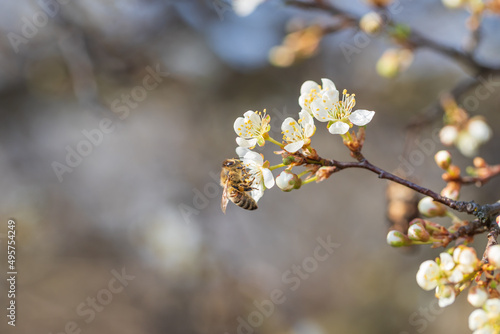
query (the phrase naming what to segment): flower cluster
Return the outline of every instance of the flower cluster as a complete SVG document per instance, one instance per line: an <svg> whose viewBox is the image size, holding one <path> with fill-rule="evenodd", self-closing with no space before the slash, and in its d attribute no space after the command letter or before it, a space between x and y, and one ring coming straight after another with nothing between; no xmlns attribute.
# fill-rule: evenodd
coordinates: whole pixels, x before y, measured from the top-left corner
<svg viewBox="0 0 500 334"><path fill-rule="evenodd" d="M471 157L477 153L479 147L488 141L489 141L492 135L492 131L482 116L477 116L470 118L466 111L458 106L454 100L446 100L442 103L445 110L445 125L441 130L439 134L442 144L448 146L455 145L464 156Z"/></svg>
<svg viewBox="0 0 500 334"><path fill-rule="evenodd" d="M335 85L330 79L322 79L323 87L312 81L307 81L301 86L299 104L302 108L298 115L298 120L288 116L281 125L283 137L281 144L269 136L271 117L264 112L258 112L251 110L244 113L243 117L238 117L234 123L234 130L237 135L236 142L238 146L236 152L247 170L252 189L249 193L256 202L262 197L264 190L274 186L275 181L271 171L276 168L285 166L285 164L270 166L269 162L264 160L263 155L252 151L256 146L264 146L266 141L279 145L282 150L288 154L292 154L302 150L305 155L315 151L311 147L311 138L316 130L314 118L322 122L328 122L328 129L333 134L340 134L344 136L353 125L363 126L370 122L374 115L373 111L363 110L351 111L355 104L354 95L343 93L343 99L339 101L339 93L336 89ZM279 175L276 181L278 187L284 191L289 191L300 188L303 183L301 177L291 172L293 165L288 164L287 169ZM306 171L306 174L314 172Z"/></svg>
<svg viewBox="0 0 500 334"><path fill-rule="evenodd" d="M500 333L500 299L496 298L492 298L485 301L484 305L481 309L477 309L472 312L469 317L469 328L473 331L473 334L489 334Z"/></svg>
<svg viewBox="0 0 500 334"><path fill-rule="evenodd" d="M428 260L422 263L417 273L416 278L418 285L425 290L429 290L436 289L436 296L439 300L439 306L445 307L453 303L461 283L468 281L473 278L473 274L478 269L479 263L474 249L466 246L459 246L453 250L452 254L445 252L441 253L439 258L436 261Z"/></svg>

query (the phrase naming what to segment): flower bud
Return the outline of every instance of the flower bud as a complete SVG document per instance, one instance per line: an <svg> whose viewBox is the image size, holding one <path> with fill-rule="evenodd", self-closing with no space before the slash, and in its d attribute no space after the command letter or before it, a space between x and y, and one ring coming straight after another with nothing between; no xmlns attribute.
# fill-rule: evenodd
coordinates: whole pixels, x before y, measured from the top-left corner
<svg viewBox="0 0 500 334"><path fill-rule="evenodd" d="M434 289L438 284L438 280L440 276L440 270L438 264L434 261L428 260L423 262L420 266L416 276L416 280L419 286L423 289L427 291Z"/></svg>
<svg viewBox="0 0 500 334"><path fill-rule="evenodd" d="M451 155L448 151L444 150L440 150L442 151L437 152L434 157L435 160L437 165L441 168L445 170L448 169L448 168L451 164L452 158L451 160Z"/></svg>
<svg viewBox="0 0 500 334"><path fill-rule="evenodd" d="M293 163L294 161L295 163L295 158L292 156L288 156L284 158L283 159L283 164L285 165L289 165Z"/></svg>
<svg viewBox="0 0 500 334"><path fill-rule="evenodd" d="M483 168L487 166L487 164L485 160L483 158L479 157L475 157L473 161L473 163L474 167L479 168Z"/></svg>
<svg viewBox="0 0 500 334"><path fill-rule="evenodd" d="M387 242L390 246L395 247L399 247L408 246L412 244L411 240L405 235L402 233L396 230L390 230L387 236Z"/></svg>
<svg viewBox="0 0 500 334"><path fill-rule="evenodd" d="M379 31L383 22L381 17L378 13L374 12L369 12L362 17L360 21L360 26L361 30L368 34L373 34Z"/></svg>
<svg viewBox="0 0 500 334"><path fill-rule="evenodd" d="M426 242L430 239L430 235L429 233L421 223L417 223L412 225L411 225L408 230L408 237L412 240L417 241Z"/></svg>
<svg viewBox="0 0 500 334"><path fill-rule="evenodd" d="M454 288L450 286L446 285L440 285L436 290L436 296L439 300L438 305L442 308L443 308L450 305L454 303L456 295Z"/></svg>
<svg viewBox="0 0 500 334"><path fill-rule="evenodd" d="M467 130L471 136L475 138L481 144L486 142L491 138L492 132L491 128L488 125L484 120L483 118L479 117L473 117L475 118L471 118L467 124Z"/></svg>
<svg viewBox="0 0 500 334"><path fill-rule="evenodd" d="M494 245L490 247L489 248L487 253L488 261L488 262L496 268L500 268L500 245ZM497 220L498 222L498 218L497 216Z"/></svg>
<svg viewBox="0 0 500 334"><path fill-rule="evenodd" d="M284 170L286 171L281 172L276 179L276 185L283 191L288 192L294 189L299 189L301 185L301 180L296 174L289 172L291 171Z"/></svg>
<svg viewBox="0 0 500 334"><path fill-rule="evenodd" d="M467 299L472 306L477 307L482 307L488 298L488 295L484 288L477 286L473 286L469 291Z"/></svg>
<svg viewBox="0 0 500 334"><path fill-rule="evenodd" d="M439 135L441 143L446 146L450 146L454 143L458 136L458 128L452 125L446 125L440 130Z"/></svg>
<svg viewBox="0 0 500 334"><path fill-rule="evenodd" d="M445 197L447 197L453 200L458 200L460 192L460 183L456 182L449 182L447 186L441 191L441 195Z"/></svg>
<svg viewBox="0 0 500 334"><path fill-rule="evenodd" d="M434 201L431 197L424 197L418 204L418 209L420 213L426 216L430 217L443 216L446 214L447 210L445 206L439 203Z"/></svg>

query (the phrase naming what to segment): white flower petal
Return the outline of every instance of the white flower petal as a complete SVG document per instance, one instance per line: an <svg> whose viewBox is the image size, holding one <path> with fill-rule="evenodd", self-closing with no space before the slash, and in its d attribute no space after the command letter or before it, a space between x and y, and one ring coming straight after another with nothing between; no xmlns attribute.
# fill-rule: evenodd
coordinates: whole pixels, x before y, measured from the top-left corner
<svg viewBox="0 0 500 334"><path fill-rule="evenodd" d="M316 119L319 121L324 122L331 120L331 118L325 108L323 104L320 100L316 99L311 102L311 111Z"/></svg>
<svg viewBox="0 0 500 334"><path fill-rule="evenodd" d="M326 78L323 78L321 79L322 83L322 90L325 91L335 91L337 90L335 85L331 80Z"/></svg>
<svg viewBox="0 0 500 334"><path fill-rule="evenodd" d="M436 288L436 297L440 298L438 303L441 308L443 308L450 305L454 303L455 299L455 292L453 288L449 286L445 285L441 285Z"/></svg>
<svg viewBox="0 0 500 334"><path fill-rule="evenodd" d="M251 152L250 149L243 147L240 146L236 148L236 154L241 158L239 159L243 159L246 153Z"/></svg>
<svg viewBox="0 0 500 334"><path fill-rule="evenodd" d="M338 121L334 123L328 129L330 133L335 134L345 134L349 129L349 125L341 121Z"/></svg>
<svg viewBox="0 0 500 334"><path fill-rule="evenodd" d="M281 129L283 132L288 131L289 131L288 135L291 135L291 133L295 132L299 129L299 125L298 124L293 118L289 117L285 119L282 124Z"/></svg>
<svg viewBox="0 0 500 334"><path fill-rule="evenodd" d="M261 183L251 185L255 188L250 192L250 196L257 202L263 196L264 190L264 185Z"/></svg>
<svg viewBox="0 0 500 334"><path fill-rule="evenodd" d="M303 147L305 141L301 140L293 143L291 143L289 144L284 147L285 150L291 153L294 153Z"/></svg>
<svg viewBox="0 0 500 334"><path fill-rule="evenodd" d="M362 110L357 110L350 114L349 116L349 120L354 124L359 126L363 126L369 123L372 119L375 113L374 111L365 110L361 109Z"/></svg>
<svg viewBox="0 0 500 334"><path fill-rule="evenodd" d="M417 284L423 289L427 291L434 289L437 285L440 273L440 269L436 262L428 260L423 262L420 266L416 276Z"/></svg>
<svg viewBox="0 0 500 334"><path fill-rule="evenodd" d="M249 139L245 139L240 137L237 137L236 140L237 144L241 147L246 148L254 148L257 142L257 139L253 138Z"/></svg>
<svg viewBox="0 0 500 334"><path fill-rule="evenodd" d="M263 167L262 172L265 187L268 189L272 188L274 186L275 182L272 172L268 169Z"/></svg>
<svg viewBox="0 0 500 334"><path fill-rule="evenodd" d="M303 131L304 135L306 138L310 138L313 134L314 135L316 127L315 126L310 124L306 124L304 128L303 126Z"/></svg>
<svg viewBox="0 0 500 334"><path fill-rule="evenodd" d="M243 134L244 125L245 119L246 118L241 117L239 117L235 120L234 125L234 130L236 133L236 134L240 135L240 133Z"/></svg>
<svg viewBox="0 0 500 334"><path fill-rule="evenodd" d="M307 124L311 124L314 125L314 120L310 113L304 110L301 110L299 113L299 119L302 119L301 124L303 127Z"/></svg>
<svg viewBox="0 0 500 334"><path fill-rule="evenodd" d="M300 95L309 94L311 90L316 89L319 93L320 89L320 86L315 82L310 80L306 80L302 85L300 89Z"/></svg>
<svg viewBox="0 0 500 334"><path fill-rule="evenodd" d="M244 159L249 163L253 162L259 166L262 166L264 162L263 156L261 154L251 151L250 151L245 154Z"/></svg>

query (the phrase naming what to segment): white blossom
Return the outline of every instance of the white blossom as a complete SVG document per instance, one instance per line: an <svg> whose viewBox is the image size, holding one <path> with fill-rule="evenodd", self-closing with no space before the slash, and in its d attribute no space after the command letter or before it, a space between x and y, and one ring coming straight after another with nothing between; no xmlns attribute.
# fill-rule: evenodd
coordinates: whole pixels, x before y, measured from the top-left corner
<svg viewBox="0 0 500 334"><path fill-rule="evenodd" d="M250 110L244 113L244 117L238 117L234 123L234 130L238 136L236 139L238 145L244 148L254 148L256 144L262 147L265 143L264 135L270 130L270 116L265 114L265 110L262 115L262 113Z"/></svg>
<svg viewBox="0 0 500 334"><path fill-rule="evenodd" d="M313 81L305 81L301 88L301 95L299 99L299 103L303 109L309 112L319 121L324 122L328 122L328 128L330 133L335 134L345 134L353 124L363 126L369 123L376 112L362 109L351 112L356 103L354 94L347 94L345 89L343 92L342 100L339 100L339 92L336 88L335 84L329 79L322 79L322 87Z"/></svg>
<svg viewBox="0 0 500 334"><path fill-rule="evenodd" d="M439 285L436 289L436 296L439 300L438 302L439 306L443 308L452 304L455 300L456 295L455 292L454 288L448 285Z"/></svg>
<svg viewBox="0 0 500 334"><path fill-rule="evenodd" d="M433 289L438 286L438 281L440 277L440 269L437 263L431 260L427 260L422 263L417 273L416 278L418 285L423 289L428 291Z"/></svg>
<svg viewBox="0 0 500 334"><path fill-rule="evenodd" d="M488 322L488 316L487 312L482 309L476 309L470 314L468 322L469 322L469 329L474 331L481 328L482 327Z"/></svg>
<svg viewBox="0 0 500 334"><path fill-rule="evenodd" d="M255 201L258 201L262 196L266 188L269 189L273 187L275 183L275 181L271 171L265 166L263 155L249 150L249 149L238 147L236 151L245 166L248 170L249 175L252 180L252 190L250 194Z"/></svg>
<svg viewBox="0 0 500 334"><path fill-rule="evenodd" d="M299 150L305 145L310 143L310 138L314 133L316 128L312 117L307 111L303 110L299 114L299 118L298 122L290 117L286 118L282 124L283 140L288 144L283 148L287 151L293 153Z"/></svg>
<svg viewBox="0 0 500 334"><path fill-rule="evenodd" d="M486 301L488 297L488 295L484 288L479 287L477 286L473 286L469 291L467 299L472 306L479 307L483 306Z"/></svg>

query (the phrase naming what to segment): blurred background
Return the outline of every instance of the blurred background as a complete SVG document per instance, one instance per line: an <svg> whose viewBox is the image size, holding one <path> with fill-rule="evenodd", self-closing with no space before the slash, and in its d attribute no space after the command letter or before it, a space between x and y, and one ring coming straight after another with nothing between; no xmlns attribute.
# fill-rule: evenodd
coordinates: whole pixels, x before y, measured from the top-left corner
<svg viewBox="0 0 500 334"><path fill-rule="evenodd" d="M318 11L305 11L270 0L245 17L236 16L229 2L214 0L0 1L0 9L0 129L0 219L1 269L7 273L7 220L16 220L17 310L16 327L8 326L5 314L0 324L1 333L221 333L266 333L311 334L342 333L470 333L466 320L473 309L461 295L453 306L440 310L432 293L421 290L414 279L420 263L437 256L441 250L424 247L407 251L390 248L385 242L389 224L386 217L386 182L363 170L346 170L319 184L311 184L287 194L274 187L266 192L253 213L229 204L225 216L220 209L219 173L222 160L235 156L234 120L248 110L267 110L272 120L271 135L280 140L280 125L285 117L297 117L300 85L306 80L332 79L339 88L356 94L358 107L377 111L368 129L364 153L372 163L393 172L414 154L422 158L413 161L410 177L438 192L444 185L432 154L443 147L432 133L443 125L440 117L408 141L406 126L428 105L469 74L448 58L426 49L418 49L409 68L392 79L381 77L375 68L379 58L393 42L383 35L370 37L367 43L356 44L361 32L350 28L313 41L302 60L293 61L275 51L293 28L335 24L335 18ZM460 48L466 34L467 10L449 11L437 0L401 1L402 10L393 17L440 42ZM480 154L491 164L498 163L499 92L480 100L470 115L484 115L495 132L492 140L481 148ZM350 156L338 136L331 136L323 123L319 123L312 144L322 157L349 160ZM495 17L485 17L478 58L494 64L500 51L499 22ZM472 186L464 191L461 199L487 203L498 200L498 179L479 189ZM360 15L370 10L362 1L333 1L340 6ZM273 165L281 162L270 143L258 149ZM463 169L472 162L452 147L453 160ZM322 261L314 258L317 248L329 240L336 245L332 253L321 247ZM8 284L5 279L0 282L2 307L6 313ZM355 52L346 56L345 45L356 46ZM478 254L482 254L483 238L477 238ZM418 144L425 141L432 152Z"/></svg>

